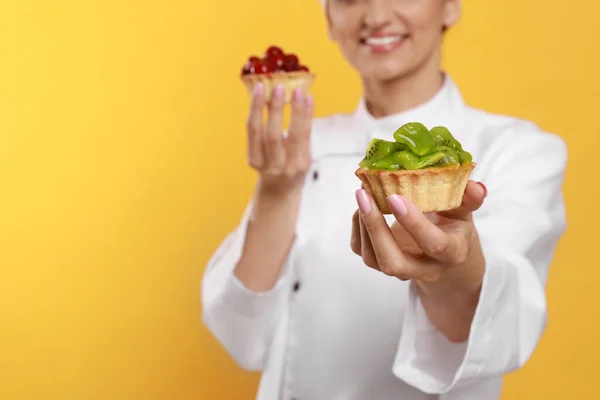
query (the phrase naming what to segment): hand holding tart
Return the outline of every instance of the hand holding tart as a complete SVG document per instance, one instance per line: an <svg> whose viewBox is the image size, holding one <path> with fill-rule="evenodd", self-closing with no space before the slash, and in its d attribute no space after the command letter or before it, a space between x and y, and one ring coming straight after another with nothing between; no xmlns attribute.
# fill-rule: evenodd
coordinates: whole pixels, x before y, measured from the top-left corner
<svg viewBox="0 0 600 400"><path fill-rule="evenodd" d="M293 91L300 86L308 94L313 83L315 76L305 65L300 64L298 57L294 54L289 53L285 54L281 48L274 46L270 46L266 51L262 59L255 56L249 58L242 69L241 74L241 78L247 89L250 94L253 92L254 88L257 83L263 83L265 90L266 99L269 100L272 92L276 85L281 84L285 92L285 103L290 103Z"/></svg>
<svg viewBox="0 0 600 400"><path fill-rule="evenodd" d="M438 126L428 130L422 123L412 122L401 126L394 134L395 142L373 139L368 146L365 156L355 173L362 181L365 190L371 194L382 214L392 214L386 199L391 194L401 195L414 203L422 212L436 212L452 210L460 207L465 189L472 171L476 164L472 161L472 157L452 135L446 127Z"/></svg>

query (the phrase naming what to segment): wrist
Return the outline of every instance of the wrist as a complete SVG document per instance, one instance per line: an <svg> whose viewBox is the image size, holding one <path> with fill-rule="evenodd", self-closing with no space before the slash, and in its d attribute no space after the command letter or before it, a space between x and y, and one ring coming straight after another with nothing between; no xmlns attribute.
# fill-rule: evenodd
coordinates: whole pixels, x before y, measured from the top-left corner
<svg viewBox="0 0 600 400"><path fill-rule="evenodd" d="M458 343L467 340L469 336L472 322L479 303L485 265L465 265L450 270L452 276L447 276L434 283L415 281L415 289L429 318L440 331L452 342ZM481 275L476 271L482 270Z"/></svg>
<svg viewBox="0 0 600 400"><path fill-rule="evenodd" d="M485 257L479 243L478 236L474 233L472 241L469 247L470 251L466 261L461 265L450 267L444 272L439 280L435 282L427 282L417 281L416 283L420 294L429 298L433 301L445 304L451 307L455 306L460 307L476 307L481 289L486 267Z"/></svg>
<svg viewBox="0 0 600 400"><path fill-rule="evenodd" d="M482 285L470 286L462 285L459 283L453 288L450 284L446 285L433 284L416 281L415 285L417 293L423 301L441 308L448 310L455 310L464 311L469 315L477 306Z"/></svg>
<svg viewBox="0 0 600 400"><path fill-rule="evenodd" d="M258 180L255 196L258 201L264 202L279 203L292 201L300 198L302 193L303 185L301 184L291 184L284 187L275 187L260 179Z"/></svg>
<svg viewBox="0 0 600 400"><path fill-rule="evenodd" d="M445 301L441 300L436 296L430 296L423 290L421 286L416 285L416 291L421 304L429 319L438 330L449 340L454 343L459 343L468 339L479 298L479 291L468 296L463 293Z"/></svg>
<svg viewBox="0 0 600 400"><path fill-rule="evenodd" d="M259 184L254 196L253 219L264 217L277 219L278 214L287 219L296 215L299 210L302 194L302 190L301 188L284 191L275 191L267 190Z"/></svg>

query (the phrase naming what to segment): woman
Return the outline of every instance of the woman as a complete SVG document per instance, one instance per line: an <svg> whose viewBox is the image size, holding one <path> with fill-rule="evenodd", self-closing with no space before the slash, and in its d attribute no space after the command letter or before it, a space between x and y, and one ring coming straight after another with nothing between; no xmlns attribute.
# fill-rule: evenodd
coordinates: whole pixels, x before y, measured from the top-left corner
<svg viewBox="0 0 600 400"><path fill-rule="evenodd" d="M263 123L261 111L266 106L264 90L259 86L253 95L248 120L249 164L260 173L257 189L238 228L226 239L208 264L203 284L204 319L209 328L242 367L263 372L258 399L404 399L499 399L503 374L521 367L533 352L546 324L545 282L555 247L565 228L565 213L561 190L567 156L564 141L529 122L477 110L465 105L451 78L441 71L440 52L443 31L457 22L460 14L460 0L329 0L325 5L330 35L362 80L364 92L355 113L312 120L312 97L295 92L288 136L282 137L282 98L280 90L268 106L269 118ZM372 137L393 140L392 133L405 122L447 126L478 163L466 188L461 209L426 216L406 199L396 196L387 199L395 214L385 219L353 173Z"/></svg>

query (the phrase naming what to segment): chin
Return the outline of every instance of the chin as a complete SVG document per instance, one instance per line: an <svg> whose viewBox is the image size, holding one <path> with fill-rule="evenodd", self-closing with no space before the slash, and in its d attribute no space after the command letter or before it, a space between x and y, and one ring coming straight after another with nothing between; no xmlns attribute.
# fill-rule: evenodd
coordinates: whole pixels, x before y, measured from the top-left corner
<svg viewBox="0 0 600 400"><path fill-rule="evenodd" d="M380 63L376 65L371 65L364 69L364 73L360 75L362 75L370 80L380 81L384 82L400 78L410 73L410 69L406 66L402 65L388 63L382 64Z"/></svg>

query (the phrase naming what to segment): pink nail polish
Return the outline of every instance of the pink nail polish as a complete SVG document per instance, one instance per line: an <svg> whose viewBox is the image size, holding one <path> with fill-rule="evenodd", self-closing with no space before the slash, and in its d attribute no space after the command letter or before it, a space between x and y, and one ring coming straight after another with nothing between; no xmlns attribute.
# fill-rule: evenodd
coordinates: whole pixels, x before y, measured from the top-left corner
<svg viewBox="0 0 600 400"><path fill-rule="evenodd" d="M356 191L356 197L359 208L362 214L368 214L371 210L371 202L369 197L366 191L362 189L360 189Z"/></svg>
<svg viewBox="0 0 600 400"><path fill-rule="evenodd" d="M257 83L254 88L253 93L253 97L255 97L264 92L264 87L263 83Z"/></svg>
<svg viewBox="0 0 600 400"><path fill-rule="evenodd" d="M281 84L277 84L274 90L273 95L276 99L278 99L282 98L284 93L284 89L282 85Z"/></svg>
<svg viewBox="0 0 600 400"><path fill-rule="evenodd" d="M306 105L309 107L313 107L313 103L314 104L312 95L309 94L306 98Z"/></svg>
<svg viewBox="0 0 600 400"><path fill-rule="evenodd" d="M293 93L293 101L296 103L302 103L303 99L303 93L301 88L296 88Z"/></svg>
<svg viewBox="0 0 600 400"><path fill-rule="evenodd" d="M486 197L488 192L486 186L481 182L477 182L477 184L481 186L483 188L484 192L484 198Z"/></svg>
<svg viewBox="0 0 600 400"><path fill-rule="evenodd" d="M387 200L389 205L395 215L399 216L404 216L408 213L408 209L406 203L402 197L398 195L395 194L391 194L393 195L388 196Z"/></svg>

